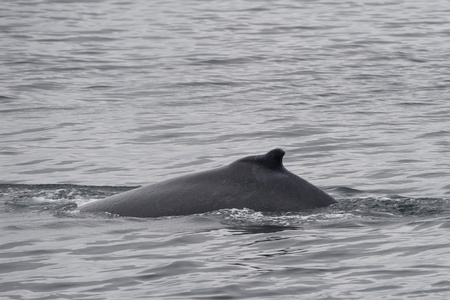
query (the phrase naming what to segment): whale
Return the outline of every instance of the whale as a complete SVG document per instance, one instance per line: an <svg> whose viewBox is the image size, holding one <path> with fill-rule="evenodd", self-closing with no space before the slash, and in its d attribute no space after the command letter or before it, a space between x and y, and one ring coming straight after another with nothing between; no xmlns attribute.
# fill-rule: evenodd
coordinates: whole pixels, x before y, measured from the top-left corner
<svg viewBox="0 0 450 300"><path fill-rule="evenodd" d="M286 152L278 148L261 155L248 156L235 161L223 167L182 176L130 190L102 199L92 201L80 206L80 213L108 213L120 216L150 218L168 216L176 216L206 213L223 209L250 209L254 211L275 213L292 212L301 212L330 205L337 202L334 198L314 185L287 170L283 165L282 159Z"/></svg>

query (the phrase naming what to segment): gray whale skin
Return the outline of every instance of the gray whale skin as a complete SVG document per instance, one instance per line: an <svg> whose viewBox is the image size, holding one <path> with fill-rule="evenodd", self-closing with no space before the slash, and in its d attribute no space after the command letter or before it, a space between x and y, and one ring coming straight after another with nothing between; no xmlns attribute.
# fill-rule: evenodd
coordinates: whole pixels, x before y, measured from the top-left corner
<svg viewBox="0 0 450 300"><path fill-rule="evenodd" d="M263 155L249 156L238 160L224 167L183 176L131 190L85 204L80 207L80 213L91 213L106 212L122 216L139 217L154 217L195 214L230 208L248 208L255 211L268 212L297 212L330 205L337 202L331 196L305 180L285 169L282 163L282 159L285 153L282 149L274 149Z"/></svg>

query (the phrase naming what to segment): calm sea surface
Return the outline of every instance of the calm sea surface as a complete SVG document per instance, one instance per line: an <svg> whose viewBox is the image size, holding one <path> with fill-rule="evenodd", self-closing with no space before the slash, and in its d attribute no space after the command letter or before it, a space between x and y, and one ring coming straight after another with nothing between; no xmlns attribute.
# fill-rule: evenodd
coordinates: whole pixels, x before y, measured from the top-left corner
<svg viewBox="0 0 450 300"><path fill-rule="evenodd" d="M259 0L203 1L2 0L0 8L0 299L446 299L450 298L450 2L446 0L330 1ZM201 170L222 166L247 155L262 154L276 147L285 149L285 168L327 191L340 201L337 205L308 213L266 214L249 210L224 210L199 215L146 219L82 215L76 211L78 205L138 186Z"/></svg>

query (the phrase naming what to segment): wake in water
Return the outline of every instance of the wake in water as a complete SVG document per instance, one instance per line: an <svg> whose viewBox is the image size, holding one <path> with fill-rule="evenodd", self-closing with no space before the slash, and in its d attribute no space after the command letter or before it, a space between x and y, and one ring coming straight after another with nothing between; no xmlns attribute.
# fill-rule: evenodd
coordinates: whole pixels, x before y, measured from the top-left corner
<svg viewBox="0 0 450 300"><path fill-rule="evenodd" d="M343 226L348 227L361 226L373 223L390 223L401 222L405 220L431 218L448 215L450 211L450 200L443 198L418 198L404 197L397 195L380 196L376 195L368 196L363 192L343 187L338 187L329 190L340 195L336 196L338 203L326 208L315 209L304 212L268 213L255 211L248 209L226 209L193 216L169 217L156 218L155 220L177 220L184 219L190 222L199 222L206 219L212 220L227 227L253 232L295 229L312 226L317 227L336 227ZM119 217L111 214L82 214L78 212L77 207L84 203L103 198L131 189L136 187L108 187L65 185L21 185L5 184L0 186L0 200L2 204L0 213L5 214L16 212L47 212L59 217L84 218L114 218Z"/></svg>

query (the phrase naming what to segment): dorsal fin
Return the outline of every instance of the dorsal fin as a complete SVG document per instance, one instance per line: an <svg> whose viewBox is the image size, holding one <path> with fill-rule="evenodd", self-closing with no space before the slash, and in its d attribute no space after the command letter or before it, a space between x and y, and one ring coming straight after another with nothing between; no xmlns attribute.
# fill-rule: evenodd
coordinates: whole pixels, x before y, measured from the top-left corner
<svg viewBox="0 0 450 300"><path fill-rule="evenodd" d="M282 161L282 159L285 153L285 151L279 148L276 148L263 155L249 156L241 159L236 162L246 162L258 164L263 166L269 169L276 170L283 170L284 168Z"/></svg>

